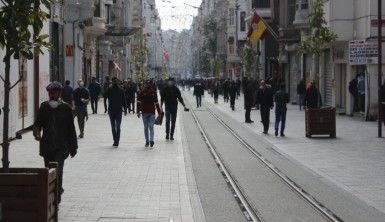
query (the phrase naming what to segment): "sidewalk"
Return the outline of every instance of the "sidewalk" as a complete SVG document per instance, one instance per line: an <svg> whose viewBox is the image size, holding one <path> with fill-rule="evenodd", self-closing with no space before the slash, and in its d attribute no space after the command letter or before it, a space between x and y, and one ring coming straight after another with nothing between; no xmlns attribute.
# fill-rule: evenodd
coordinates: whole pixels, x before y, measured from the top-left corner
<svg viewBox="0 0 385 222"><path fill-rule="evenodd" d="M189 190L192 186L187 183L185 166L185 159L183 151L181 129L178 121L177 125L175 142L165 142L164 126L155 128L155 149L144 148L144 140L142 120L131 114L123 118L121 142L119 148L112 148L112 138L108 116L104 114L92 115L86 124L85 137L79 141L78 155L74 159L69 159L65 162L63 184L65 191L60 206L59 217L60 221L152 221L193 221L193 212L191 207ZM43 167L43 161L38 155L38 143L33 140L32 134L28 133L20 140L12 142L10 151L11 157L11 167Z"/></svg>
<svg viewBox="0 0 385 222"><path fill-rule="evenodd" d="M304 112L298 110L298 107L289 105L288 109L286 129L286 138L274 137L274 113L272 110L270 119L271 121L269 135L263 136L267 141L277 148L278 151L287 155L297 161L361 199L365 201L370 205L385 213L385 140L377 138L377 124L374 122L366 122L360 119L343 116L337 116L337 139L323 138L319 138L309 139L305 137L305 127ZM229 103L223 103L223 97L220 97L219 102L216 107L236 120L242 123L256 133L262 135L263 128L259 111L253 110L250 118L256 122L253 124L244 124L243 95L236 101L236 111L231 111ZM209 103L214 104L213 98L207 93L202 103Z"/></svg>

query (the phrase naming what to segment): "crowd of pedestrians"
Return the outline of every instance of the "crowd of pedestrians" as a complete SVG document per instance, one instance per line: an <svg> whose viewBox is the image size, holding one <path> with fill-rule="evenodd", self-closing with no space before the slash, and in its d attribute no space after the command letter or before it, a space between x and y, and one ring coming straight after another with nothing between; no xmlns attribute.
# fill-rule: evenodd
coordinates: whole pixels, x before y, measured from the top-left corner
<svg viewBox="0 0 385 222"><path fill-rule="evenodd" d="M157 81L149 80L139 85L135 83L132 79L122 81L114 77L112 78L106 77L103 84L98 83L96 78L92 78L91 83L86 87L83 80L77 80L77 87L73 89L70 81L66 81L64 86L58 82L52 82L46 88L49 96L49 100L42 103L39 110L38 115L33 127L33 134L36 140L40 142L40 154L43 158L46 166L51 162L58 162L58 171L59 203L64 190L62 184L64 162L69 156L73 157L77 154L78 140L84 138L85 134L85 125L88 118L88 104L91 105L92 114L98 114L98 103L100 96L102 96L105 110L104 113L108 113L110 121L114 148L119 146L121 131L121 126L123 115L130 113L137 113L138 118L142 118L144 129L145 147L154 147L154 124L162 125L164 114L166 118L165 122L166 140L174 140L176 119L177 119L178 102L183 105L185 111L190 111L185 105L179 89L172 78L164 81ZM76 117L79 128L79 134L77 137L74 121ZM161 104L158 101L158 91L159 91ZM162 107L164 103L165 107L165 115ZM158 117L154 116L156 110Z"/></svg>

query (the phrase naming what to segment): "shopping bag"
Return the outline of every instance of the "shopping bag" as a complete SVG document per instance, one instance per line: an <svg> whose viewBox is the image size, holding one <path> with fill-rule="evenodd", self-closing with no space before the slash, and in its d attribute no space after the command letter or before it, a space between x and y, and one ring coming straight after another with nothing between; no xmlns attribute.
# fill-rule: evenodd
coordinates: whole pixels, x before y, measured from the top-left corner
<svg viewBox="0 0 385 222"><path fill-rule="evenodd" d="M155 125L162 125L164 114L162 113L160 114L159 114L155 120Z"/></svg>

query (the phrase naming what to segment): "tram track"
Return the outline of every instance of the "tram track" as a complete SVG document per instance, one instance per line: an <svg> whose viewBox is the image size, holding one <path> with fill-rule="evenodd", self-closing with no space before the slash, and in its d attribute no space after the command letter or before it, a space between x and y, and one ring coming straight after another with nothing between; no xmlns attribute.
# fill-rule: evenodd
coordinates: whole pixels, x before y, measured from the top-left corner
<svg viewBox="0 0 385 222"><path fill-rule="evenodd" d="M252 146L249 144L234 130L213 111L209 107L205 106L204 111L208 113L212 117L240 144L242 148L247 150L255 159L261 163L275 175L286 186L309 206L313 209L315 214L321 215L324 221L337 222L342 222L343 220L336 215L330 210L323 205L291 179L275 166ZM253 201L251 201L242 187L238 182L236 176L231 171L225 160L221 156L221 154L218 150L206 129L203 127L202 123L197 114L197 110L192 110L191 113L196 124L202 136L216 163L234 196L243 213L248 221L267 221L263 216L263 212L261 212L254 206Z"/></svg>

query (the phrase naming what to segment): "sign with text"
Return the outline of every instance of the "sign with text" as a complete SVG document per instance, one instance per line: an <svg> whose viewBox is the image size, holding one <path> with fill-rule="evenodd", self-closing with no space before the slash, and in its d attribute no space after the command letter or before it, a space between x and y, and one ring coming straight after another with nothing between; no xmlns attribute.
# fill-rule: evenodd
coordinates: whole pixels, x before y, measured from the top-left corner
<svg viewBox="0 0 385 222"><path fill-rule="evenodd" d="M378 53L378 44L375 42L368 42L364 40L354 40L349 42L349 61L350 65L360 65L373 64L377 64L378 62L378 57L377 59Z"/></svg>

